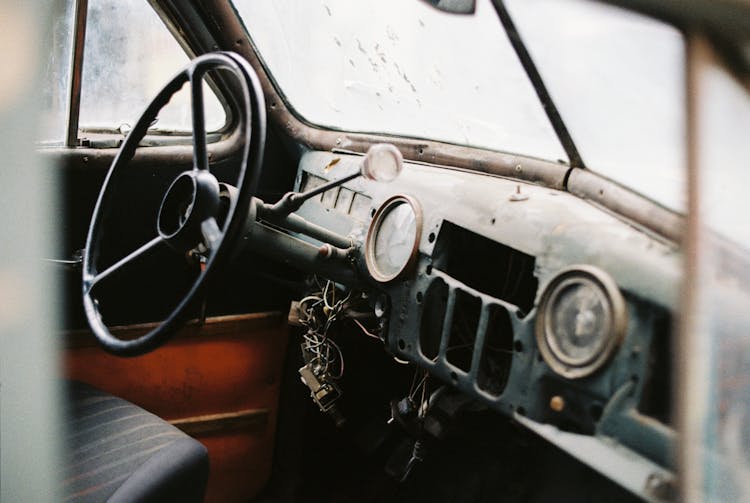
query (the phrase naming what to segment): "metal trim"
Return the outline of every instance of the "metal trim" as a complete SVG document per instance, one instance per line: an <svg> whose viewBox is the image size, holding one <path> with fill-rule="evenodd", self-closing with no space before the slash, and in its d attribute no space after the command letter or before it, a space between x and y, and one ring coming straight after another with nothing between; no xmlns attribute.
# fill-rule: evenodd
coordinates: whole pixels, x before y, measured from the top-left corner
<svg viewBox="0 0 750 503"><path fill-rule="evenodd" d="M68 119L65 144L66 147L76 147L78 144L78 134L82 77L82 71L84 56L85 39L87 24L88 0L77 0L76 4L73 51L71 65L71 73L68 106Z"/></svg>

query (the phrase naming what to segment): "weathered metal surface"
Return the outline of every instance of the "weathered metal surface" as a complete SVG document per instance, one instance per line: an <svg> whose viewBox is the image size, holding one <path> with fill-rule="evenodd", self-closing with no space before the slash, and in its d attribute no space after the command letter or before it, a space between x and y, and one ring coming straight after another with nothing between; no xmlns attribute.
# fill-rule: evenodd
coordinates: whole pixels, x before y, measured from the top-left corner
<svg viewBox="0 0 750 503"><path fill-rule="evenodd" d="M511 415L518 411L537 421L553 421L567 413L568 408L591 407L591 424L600 424L616 448L632 448L651 464L670 466L674 437L671 428L636 411L644 389L649 350L654 338L670 336L655 330L652 305L671 311L678 305L681 255L676 245L570 193L511 180L453 170L435 170L428 166L407 162L399 179L387 185L359 179L348 182L346 188L372 197L371 211L396 194L404 194L419 202L423 213L423 227L415 272L401 281L372 287L388 294L390 301L387 342L392 352L429 370L431 374L504 414ZM572 389L539 357L534 331L537 308L523 314L516 305L478 290L433 267L434 251L442 226L446 221L535 258L534 275L538 282L535 305L546 285L562 270L576 264L589 264L608 272L624 295L629 319L622 343L602 369L578 380ZM513 346L509 375L498 395L479 386L479 363L488 333L488 315L494 305L510 314ZM462 368L446 356L458 294L478 299L481 304L472 341L471 364ZM426 292L439 280L446 285L448 298L444 310L437 316L443 316L439 350L436 355L426 355L419 336L426 314ZM358 163L359 156L310 151L302 156L298 184L304 173L326 178L325 167L335 158L340 158L335 168L345 171ZM300 214L313 218L322 226L335 225L334 212L325 212L321 201L310 200L300 208ZM350 219L350 235L361 242L368 223ZM617 400L618 391L628 386L628 400ZM469 248L463 261L476 261ZM519 191L526 198L510 200ZM611 463L604 463L604 470L611 469ZM366 271L360 258L360 273Z"/></svg>
<svg viewBox="0 0 750 503"><path fill-rule="evenodd" d="M656 300L666 306L675 306L680 255L675 245L653 237L609 213L565 192L521 183L521 191L528 196L527 200L510 203L507 198L518 190L519 182L491 176L469 176L458 170L436 169L407 161L400 178L389 184L381 184L361 179L350 181L344 186L358 192L364 192L372 197L371 209L376 209L388 198L400 192L417 198L424 212L424 224L420 248L421 253L429 256L435 244L429 241L430 232L437 233L443 220L449 220L479 234L509 245L527 254L538 257L537 273L541 284L562 268L580 263L595 265L610 273L622 288ZM341 157L336 169L345 172L358 163L359 156L312 151L305 154L300 163L300 171L328 178L323 168L335 157ZM300 212L304 216L310 214L317 205L311 201L304 204ZM324 226L331 225L325 219L315 221ZM598 229L596 234L591 232L593 225Z"/></svg>
<svg viewBox="0 0 750 503"><path fill-rule="evenodd" d="M655 203L648 199L589 170L572 169L567 182L567 189L570 193L601 206L630 221L634 224L651 231L675 243L681 243L685 224L684 217Z"/></svg>

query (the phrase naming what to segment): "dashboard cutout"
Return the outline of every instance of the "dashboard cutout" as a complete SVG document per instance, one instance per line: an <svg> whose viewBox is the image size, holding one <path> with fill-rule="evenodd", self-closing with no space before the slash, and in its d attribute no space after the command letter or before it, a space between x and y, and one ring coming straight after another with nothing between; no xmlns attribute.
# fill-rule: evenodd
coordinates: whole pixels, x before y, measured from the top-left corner
<svg viewBox="0 0 750 503"><path fill-rule="evenodd" d="M437 278L432 282L424 295L422 317L420 327L420 348L424 357L432 361L436 360L438 356L444 323L444 319L447 308L448 294L448 286L441 278Z"/></svg>
<svg viewBox="0 0 750 503"><path fill-rule="evenodd" d="M521 318L530 312L533 306L538 286L538 280L534 275L535 261L534 257L497 242L493 241L448 221L443 221L433 252L433 265L450 276L476 290L507 302L519 308Z"/></svg>
<svg viewBox="0 0 750 503"><path fill-rule="evenodd" d="M482 307L482 303L480 299L461 290L456 288L456 296L448 345L446 351L446 359L455 366L466 372L471 371L472 359Z"/></svg>
<svg viewBox="0 0 750 503"><path fill-rule="evenodd" d="M449 286L443 278L437 276L429 286L423 300L423 307L420 325L419 345L422 355L429 360L440 365L446 362L453 368L461 369L483 391L490 395L500 397L509 379L514 350L514 331L510 313L507 308L484 296L478 296L455 285ZM444 335L445 323L451 323ZM440 360L441 348L444 352L444 360ZM458 379L458 374L452 373L453 380Z"/></svg>

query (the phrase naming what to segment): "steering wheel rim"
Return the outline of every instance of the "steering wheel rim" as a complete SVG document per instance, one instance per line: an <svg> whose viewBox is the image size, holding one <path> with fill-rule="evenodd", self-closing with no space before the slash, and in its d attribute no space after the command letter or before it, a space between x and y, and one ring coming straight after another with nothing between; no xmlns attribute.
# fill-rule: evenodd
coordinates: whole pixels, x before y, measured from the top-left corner
<svg viewBox="0 0 750 503"><path fill-rule="evenodd" d="M83 260L83 308L90 327L103 349L120 356L136 356L151 351L165 342L186 320L188 311L242 236L251 206L251 201L256 192L263 158L266 132L265 102L259 79L250 65L239 55L227 52L205 54L194 59L161 90L147 107L123 143L110 168L100 191L90 223ZM157 219L157 236L100 272L97 268L103 223L112 205L110 200L124 167L129 163L153 120L174 95L189 81L191 90L193 137L193 169L179 173L164 194ZM185 296L162 322L147 333L135 339L123 340L112 335L102 318L94 291L99 282L155 248L165 244L179 251L188 251L202 243L208 254L205 265ZM238 126L243 141L242 163L238 171L236 197L231 197L222 228L216 223L219 213L219 183L209 170L203 101L203 82L207 71L220 70L230 72L237 78L240 94L237 98ZM179 218L175 221L171 211L179 203Z"/></svg>

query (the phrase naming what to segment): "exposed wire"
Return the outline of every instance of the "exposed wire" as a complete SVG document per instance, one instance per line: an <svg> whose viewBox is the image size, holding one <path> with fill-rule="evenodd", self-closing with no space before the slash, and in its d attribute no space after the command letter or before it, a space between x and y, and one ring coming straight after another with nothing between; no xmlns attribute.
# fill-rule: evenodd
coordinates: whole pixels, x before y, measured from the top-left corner
<svg viewBox="0 0 750 503"><path fill-rule="evenodd" d="M400 364L405 365L411 365L411 362L404 360L397 358L399 357L393 356L393 360Z"/></svg>
<svg viewBox="0 0 750 503"><path fill-rule="evenodd" d="M361 322L357 320L352 318L352 321L361 329L363 333L369 337L373 338L377 340L381 340L378 336L371 332L367 330Z"/></svg>
<svg viewBox="0 0 750 503"><path fill-rule="evenodd" d="M315 281L319 290L301 299L299 303L301 312L300 321L307 330L303 335L302 350L305 361L313 366L313 371L320 375L326 374L333 379L339 379L343 376L345 365L342 351L338 345L328 336L328 332L334 322L339 318L351 296L351 291L343 298L340 294L337 299L336 285L330 281L326 281L325 285L321 285L316 276Z"/></svg>

